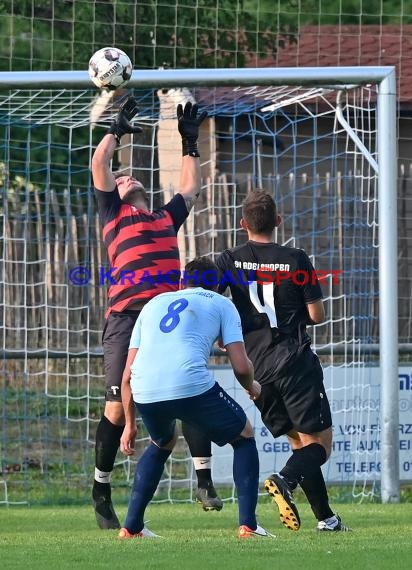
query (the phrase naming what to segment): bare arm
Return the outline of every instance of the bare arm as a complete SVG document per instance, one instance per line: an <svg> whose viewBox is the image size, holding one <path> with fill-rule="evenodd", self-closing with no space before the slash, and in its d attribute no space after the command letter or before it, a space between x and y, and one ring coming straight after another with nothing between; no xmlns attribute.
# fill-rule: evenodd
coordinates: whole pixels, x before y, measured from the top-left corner
<svg viewBox="0 0 412 570"><path fill-rule="evenodd" d="M116 147L120 142L121 137L125 134L139 133L143 130L138 126L133 126L130 122L137 113L137 102L131 95L121 106L115 120L113 120L108 132L97 146L92 158L92 173L94 186L99 190L107 192L113 192L116 186L116 181L111 169L111 163Z"/></svg>
<svg viewBox="0 0 412 570"><path fill-rule="evenodd" d="M136 421L136 410L133 399L130 382L131 378L131 366L139 349L133 348L129 349L128 356L122 379L121 391L123 408L126 422L120 442L120 447L122 452L127 455L132 455L134 452L135 439L137 434Z"/></svg>
<svg viewBox="0 0 412 570"><path fill-rule="evenodd" d="M92 173L94 186L99 190L107 192L113 192L116 186L116 181L111 169L111 163L117 144L115 136L108 133L103 138L98 145L92 157Z"/></svg>
<svg viewBox="0 0 412 570"><path fill-rule="evenodd" d="M323 301L322 299L318 300L313 303L307 304L308 316L308 324L314 325L323 323L325 319L325 313Z"/></svg>
<svg viewBox="0 0 412 570"><path fill-rule="evenodd" d="M234 342L226 345L225 347L235 375L237 380L248 393L252 399L256 399L260 394L260 384L254 380L254 370L253 365L246 353L244 342Z"/></svg>
<svg viewBox="0 0 412 570"><path fill-rule="evenodd" d="M180 104L177 107L178 130L182 138L182 165L180 185L180 192L184 197L188 211L190 210L193 205L194 201L198 196L200 192L201 180L199 152L197 143L200 126L207 116L206 110L198 114L198 108L197 104L192 104L189 100L184 107Z"/></svg>
<svg viewBox="0 0 412 570"><path fill-rule="evenodd" d="M185 199L187 210L190 211L195 201L199 195L201 187L200 158L187 155L182 157L182 165L180 183L180 193Z"/></svg>

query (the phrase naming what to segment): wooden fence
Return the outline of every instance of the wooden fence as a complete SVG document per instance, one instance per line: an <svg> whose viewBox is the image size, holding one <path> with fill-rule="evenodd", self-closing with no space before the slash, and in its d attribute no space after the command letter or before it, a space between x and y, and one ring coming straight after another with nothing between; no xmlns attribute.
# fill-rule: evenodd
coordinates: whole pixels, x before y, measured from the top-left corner
<svg viewBox="0 0 412 570"><path fill-rule="evenodd" d="M0 255L2 267L0 283L0 313L2 350L8 353L19 352L60 351L65 352L96 351L100 349L106 299L106 287L100 283L99 267L109 269L106 252L101 239L101 228L92 193L73 191L58 195L52 190L40 192L30 191L5 197L0 212ZM337 300L335 304L336 334L345 335L344 326L338 324L339 320L362 311L360 306L365 289L370 291L369 307L373 307L378 315L378 291L377 250L370 241L377 238L366 234L367 228L360 229L365 207L346 196L339 198L339 176L332 186L329 177L317 182L315 193L307 190L307 178L282 180L268 177L265 186L277 197L284 224L278 230L278 241L296 245L315 253L316 268L356 268L351 245L362 238L370 249L365 254L371 257L369 274L366 265L358 270L364 273L351 281L360 294L350 302ZM251 176L247 175L233 183L227 174L221 174L213 180L207 180L184 238L183 262L192 255L212 255L245 239L239 227L242 199L253 187ZM404 170L399 183L399 317L401 342L411 342L411 290L412 280L410 263L412 212L410 173ZM78 287L70 282L70 270L81 266L90 272L90 283ZM376 337L378 333L377 316L366 336ZM345 291L342 287L333 290L336 296ZM297 242L288 238L293 234Z"/></svg>

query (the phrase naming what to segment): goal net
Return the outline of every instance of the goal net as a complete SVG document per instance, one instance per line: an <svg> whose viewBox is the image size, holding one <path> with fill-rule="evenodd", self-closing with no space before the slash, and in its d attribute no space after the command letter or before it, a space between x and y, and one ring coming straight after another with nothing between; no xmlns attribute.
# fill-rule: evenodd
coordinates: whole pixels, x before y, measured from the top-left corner
<svg viewBox="0 0 412 570"><path fill-rule="evenodd" d="M387 414L391 391L382 391L381 378L396 360L389 340L386 363L379 358L380 320L390 324L391 314L379 312L379 294L382 301L391 282L379 284L380 269L396 251L389 236L382 254L377 184L391 182L394 157L391 150L378 149L379 127L391 124L391 109L379 105L379 81L361 81L362 72L356 69L346 82L332 69L308 78L308 70L289 70L289 83L277 77L278 70L264 69L256 77L241 70L207 70L217 78L214 86L199 79L202 70L179 75L179 71L148 72L140 83L132 82L129 90L107 94L87 87L82 73L50 74L0 74L3 86L0 96L1 139L0 178L2 197L0 205L0 291L1 359L0 410L2 425L0 445L0 503L73 501L88 502L94 470L94 435L105 401L101 339L106 301L108 263L93 195L90 171L91 155L127 93L133 93L139 104L138 124L143 128L142 134L123 139L112 167L137 176L149 191L153 208L159 206L179 190L181 153L175 113L177 104L191 99L208 111L208 119L202 124L199 142L202 166L202 194L178 238L183 263L196 255L213 255L246 239L239 226L241 203L246 194L262 187L273 194L283 221L277 232L277 242L305 249L322 277L327 321L309 330L324 367L325 381L334 416L334 451L324 470L328 483L348 485L354 498L377 494L382 475L382 449L393 440L393 429L382 433L382 415ZM290 452L286 439L272 440L252 403L243 395L223 357L215 354L210 362L216 378L242 403L255 428L261 463L261 478L282 467ZM155 501L192 501L196 488L192 463L182 437L167 464ZM213 475L226 500L235 498L231 475L231 448L214 448ZM127 500L136 460L123 458L119 452L113 478L114 501ZM148 440L144 427L139 421L138 457ZM390 208L391 202L380 193L380 206ZM382 108L388 117L377 116Z"/></svg>

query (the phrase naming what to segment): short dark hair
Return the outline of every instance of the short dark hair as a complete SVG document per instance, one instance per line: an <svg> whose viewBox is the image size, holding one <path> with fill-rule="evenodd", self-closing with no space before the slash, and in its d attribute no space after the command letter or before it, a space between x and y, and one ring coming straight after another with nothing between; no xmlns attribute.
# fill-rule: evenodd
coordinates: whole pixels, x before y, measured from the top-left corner
<svg viewBox="0 0 412 570"><path fill-rule="evenodd" d="M113 174L116 181L120 178L122 177L126 177L130 176L136 180L141 185L140 189L135 191L137 195L138 193L139 198L145 202L148 207L150 203L150 201L148 195L145 189L143 184L136 178L132 175L126 172L118 171L117 171L113 173Z"/></svg>
<svg viewBox="0 0 412 570"><path fill-rule="evenodd" d="M115 171L117 172L113 172L114 177L116 180L121 177L127 176L131 175L126 172L120 171Z"/></svg>
<svg viewBox="0 0 412 570"><path fill-rule="evenodd" d="M184 278L184 282L190 286L194 287L198 286L208 290L215 290L218 284L219 274L218 266L212 261L212 259L206 256L197 257L187 263L185 267Z"/></svg>
<svg viewBox="0 0 412 570"><path fill-rule="evenodd" d="M256 190L249 193L242 203L242 216L246 222L249 228L253 233L260 234L267 234L272 233L277 224L277 210L275 202L272 196L266 190Z"/></svg>
<svg viewBox="0 0 412 570"><path fill-rule="evenodd" d="M143 186L144 186L142 182L135 177L132 173L124 171L115 171L113 173L115 180L116 180L122 177L129 177L129 176L133 178Z"/></svg>

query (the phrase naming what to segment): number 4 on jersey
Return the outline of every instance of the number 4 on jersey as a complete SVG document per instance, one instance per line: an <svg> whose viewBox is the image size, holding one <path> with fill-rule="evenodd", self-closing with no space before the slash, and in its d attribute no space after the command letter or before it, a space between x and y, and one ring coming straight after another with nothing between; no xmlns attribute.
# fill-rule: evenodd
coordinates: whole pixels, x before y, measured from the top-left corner
<svg viewBox="0 0 412 570"><path fill-rule="evenodd" d="M259 313L265 313L269 320L271 328L277 328L277 319L274 301L273 287L274 287L273 283L268 283L258 284L255 280L249 284L249 293L251 302ZM264 303L263 306L258 295L258 286L262 287L262 294Z"/></svg>

